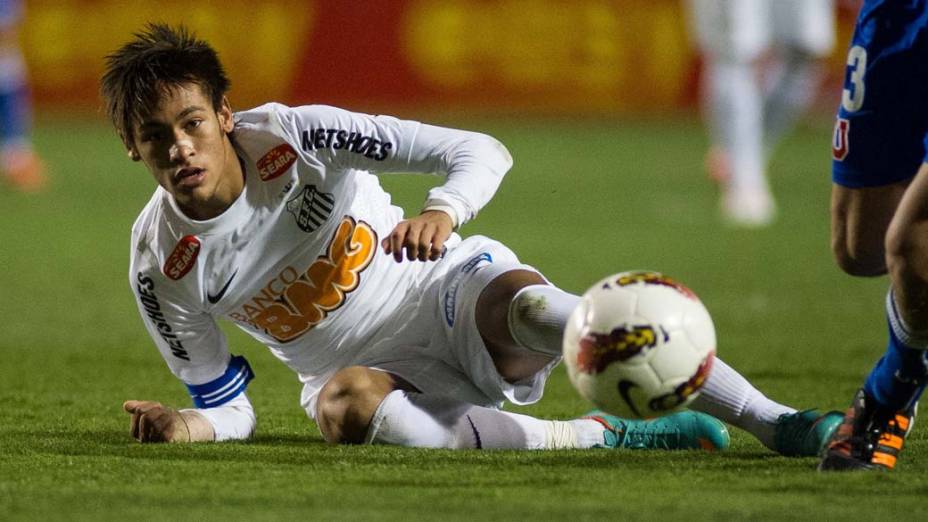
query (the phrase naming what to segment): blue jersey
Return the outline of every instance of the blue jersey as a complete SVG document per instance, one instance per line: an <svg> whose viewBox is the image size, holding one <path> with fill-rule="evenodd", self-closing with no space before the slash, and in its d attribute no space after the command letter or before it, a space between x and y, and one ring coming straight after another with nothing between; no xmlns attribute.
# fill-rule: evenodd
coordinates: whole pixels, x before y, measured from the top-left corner
<svg viewBox="0 0 928 522"><path fill-rule="evenodd" d="M848 55L844 87L833 136L833 181L839 185L855 188L887 185L913 177L926 157L928 146L928 17L928 0L867 0L860 10Z"/></svg>

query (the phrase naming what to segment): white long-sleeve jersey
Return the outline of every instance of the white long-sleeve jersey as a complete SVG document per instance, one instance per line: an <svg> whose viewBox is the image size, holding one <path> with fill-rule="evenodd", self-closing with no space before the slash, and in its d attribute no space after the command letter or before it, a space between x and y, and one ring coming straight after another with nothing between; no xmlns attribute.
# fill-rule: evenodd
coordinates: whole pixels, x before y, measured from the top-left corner
<svg viewBox="0 0 928 522"><path fill-rule="evenodd" d="M445 175L445 183L429 191L428 202L448 208L458 224L472 218L490 199L513 162L505 147L489 136L387 117L360 114L326 106L289 107L272 103L235 115L234 143L245 170L245 190L223 214L207 221L194 221L183 215L170 194L159 187L141 213L132 229L130 280L144 322L171 371L186 384L197 407L206 411L226 405L237 409L224 416L218 409L208 413L219 438L239 438L253 430L254 418L244 392L252 373L244 358L232 356L216 319L225 317L263 343L306 384L317 387L367 345L379 328L390 322L401 300L427 264L419 262L396 262L378 246L402 218L402 210L392 204L372 172L418 172ZM239 419L238 425L217 421L225 416Z"/></svg>

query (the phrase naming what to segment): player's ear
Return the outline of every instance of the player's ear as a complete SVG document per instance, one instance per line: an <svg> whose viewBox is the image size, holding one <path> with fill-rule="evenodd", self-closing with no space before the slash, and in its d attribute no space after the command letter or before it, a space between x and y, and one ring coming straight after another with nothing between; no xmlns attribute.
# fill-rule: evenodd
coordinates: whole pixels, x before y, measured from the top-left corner
<svg viewBox="0 0 928 522"><path fill-rule="evenodd" d="M227 97L223 95L222 101L217 113L222 130L227 134L233 131L234 125L234 121L233 114L230 103Z"/></svg>
<svg viewBox="0 0 928 522"><path fill-rule="evenodd" d="M120 137L126 147L128 157L133 161L140 161L141 157L134 145L127 140L125 134L121 132L118 133Z"/></svg>

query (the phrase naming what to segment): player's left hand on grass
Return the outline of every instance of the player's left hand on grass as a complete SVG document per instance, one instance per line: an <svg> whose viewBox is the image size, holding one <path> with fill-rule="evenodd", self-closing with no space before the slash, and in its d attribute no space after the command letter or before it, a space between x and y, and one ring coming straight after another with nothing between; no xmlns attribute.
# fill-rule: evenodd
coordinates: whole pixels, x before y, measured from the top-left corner
<svg viewBox="0 0 928 522"><path fill-rule="evenodd" d="M382 246L386 254L392 254L397 263L402 261L404 248L407 260L432 261L438 260L443 253L445 241L449 238L453 230L453 223L451 218L447 213L437 210L428 210L417 216L400 222L394 229L391 234L382 241Z"/></svg>
<svg viewBox="0 0 928 522"><path fill-rule="evenodd" d="M123 405L124 410L132 415L130 425L130 430L133 437L140 442L144 443L157 442L187 442L210 441L214 439L214 434L212 426L207 419L195 411L191 410L179 411L154 401L144 401L128 400Z"/></svg>

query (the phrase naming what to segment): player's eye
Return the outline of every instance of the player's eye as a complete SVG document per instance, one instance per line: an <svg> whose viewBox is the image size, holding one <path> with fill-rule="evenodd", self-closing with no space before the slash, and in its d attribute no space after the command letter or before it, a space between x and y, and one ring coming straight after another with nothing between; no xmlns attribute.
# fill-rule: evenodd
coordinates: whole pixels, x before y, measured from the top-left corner
<svg viewBox="0 0 928 522"><path fill-rule="evenodd" d="M185 125L185 126L188 130L192 130L197 128L202 124L203 120L201 119L193 119L188 121Z"/></svg>
<svg viewBox="0 0 928 522"><path fill-rule="evenodd" d="M162 140L162 134L159 132L145 132L140 135L140 140L143 142L156 142Z"/></svg>

